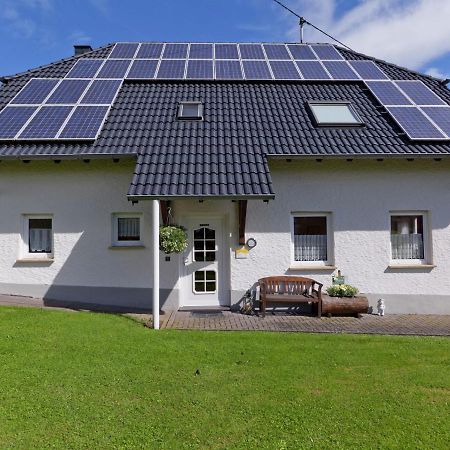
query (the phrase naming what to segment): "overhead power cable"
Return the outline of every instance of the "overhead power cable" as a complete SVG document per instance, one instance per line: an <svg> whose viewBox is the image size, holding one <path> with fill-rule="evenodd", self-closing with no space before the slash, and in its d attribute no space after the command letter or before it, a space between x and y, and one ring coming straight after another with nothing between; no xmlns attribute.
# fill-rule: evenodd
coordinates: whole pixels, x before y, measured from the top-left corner
<svg viewBox="0 0 450 450"><path fill-rule="evenodd" d="M274 1L299 19L300 31L300 42L303 43L303 28L305 24L307 24L328 37L341 45L346 48L353 51L350 47L332 36L310 22L303 17L298 14L279 1L277 0L272 0Z"/></svg>

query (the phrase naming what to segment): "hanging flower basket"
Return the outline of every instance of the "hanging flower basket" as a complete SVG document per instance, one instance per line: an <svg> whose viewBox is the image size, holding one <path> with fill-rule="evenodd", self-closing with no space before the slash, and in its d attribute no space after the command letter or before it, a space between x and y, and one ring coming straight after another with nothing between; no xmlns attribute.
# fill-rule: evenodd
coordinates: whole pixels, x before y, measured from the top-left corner
<svg viewBox="0 0 450 450"><path fill-rule="evenodd" d="M174 253L180 253L184 251L187 247L187 235L185 230L183 227L172 225L162 226L161 225L159 233L160 250L167 254Z"/></svg>

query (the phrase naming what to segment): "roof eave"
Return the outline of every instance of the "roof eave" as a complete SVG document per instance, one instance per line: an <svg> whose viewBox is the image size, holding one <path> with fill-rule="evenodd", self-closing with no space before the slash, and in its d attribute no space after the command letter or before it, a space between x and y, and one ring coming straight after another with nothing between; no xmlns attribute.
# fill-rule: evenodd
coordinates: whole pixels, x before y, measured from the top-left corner
<svg viewBox="0 0 450 450"><path fill-rule="evenodd" d="M309 159L314 160L321 159L379 159L383 158L390 159L400 159L423 158L433 159L437 158L450 157L450 148L448 153L415 153L393 154L384 153L370 154L358 154L352 153L335 155L327 154L268 154L265 156L269 159L277 160L282 159Z"/></svg>
<svg viewBox="0 0 450 450"><path fill-rule="evenodd" d="M192 195L186 194L188 195L128 195L127 197L129 201L161 200L189 200L193 199L198 200L275 200L275 194L266 194L244 195Z"/></svg>

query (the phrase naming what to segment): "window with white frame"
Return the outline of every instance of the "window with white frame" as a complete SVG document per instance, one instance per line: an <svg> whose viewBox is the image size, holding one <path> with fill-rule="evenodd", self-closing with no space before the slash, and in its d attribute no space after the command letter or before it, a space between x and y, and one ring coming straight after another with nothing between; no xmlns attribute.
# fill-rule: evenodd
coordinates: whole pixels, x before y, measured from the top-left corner
<svg viewBox="0 0 450 450"><path fill-rule="evenodd" d="M112 231L113 229L112 242L112 246L133 246L142 245L142 215L134 213L114 213L113 218Z"/></svg>
<svg viewBox="0 0 450 450"><path fill-rule="evenodd" d="M391 213L390 219L391 233L391 258L394 263L423 263L427 261L428 247L428 242L427 219L426 213L412 212L403 212L401 213Z"/></svg>
<svg viewBox="0 0 450 450"><path fill-rule="evenodd" d="M53 256L53 219L51 215L40 215L35 214L31 215L23 215L22 248L22 256L29 258L47 258Z"/></svg>
<svg viewBox="0 0 450 450"><path fill-rule="evenodd" d="M314 118L316 125L321 126L362 126L363 122L350 102L334 101L310 101L308 104Z"/></svg>
<svg viewBox="0 0 450 450"><path fill-rule="evenodd" d="M324 213L320 214L294 214L292 218L292 231L294 263L310 265L312 264L325 265L331 264L331 250L330 221L329 214Z"/></svg>

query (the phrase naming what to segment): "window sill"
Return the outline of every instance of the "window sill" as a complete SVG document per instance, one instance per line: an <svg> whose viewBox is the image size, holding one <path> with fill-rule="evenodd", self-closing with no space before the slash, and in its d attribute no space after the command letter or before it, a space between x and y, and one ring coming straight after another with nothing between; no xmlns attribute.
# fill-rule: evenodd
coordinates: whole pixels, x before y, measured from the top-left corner
<svg viewBox="0 0 450 450"><path fill-rule="evenodd" d="M388 265L389 270L390 269L432 269L436 267L436 265L432 264L392 264Z"/></svg>
<svg viewBox="0 0 450 450"><path fill-rule="evenodd" d="M135 249L143 249L147 248L143 245L112 245L108 247L108 248L112 250L118 250Z"/></svg>
<svg viewBox="0 0 450 450"><path fill-rule="evenodd" d="M16 263L50 263L54 262L54 258L52 257L50 258L20 258L16 260Z"/></svg>
<svg viewBox="0 0 450 450"><path fill-rule="evenodd" d="M319 271L321 270L326 271L335 270L337 266L331 265L292 265L287 269L289 270L293 270L306 271L310 270L311 271Z"/></svg>

